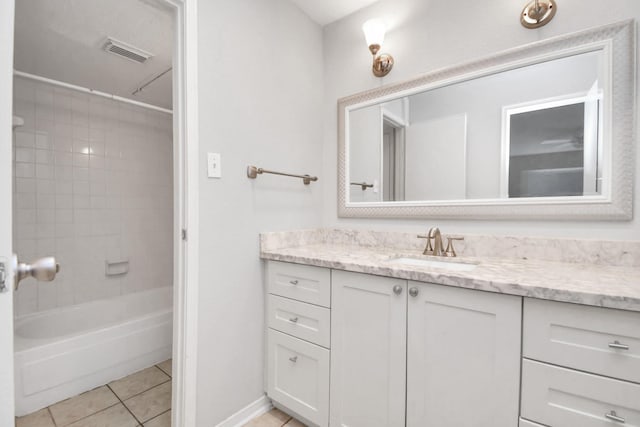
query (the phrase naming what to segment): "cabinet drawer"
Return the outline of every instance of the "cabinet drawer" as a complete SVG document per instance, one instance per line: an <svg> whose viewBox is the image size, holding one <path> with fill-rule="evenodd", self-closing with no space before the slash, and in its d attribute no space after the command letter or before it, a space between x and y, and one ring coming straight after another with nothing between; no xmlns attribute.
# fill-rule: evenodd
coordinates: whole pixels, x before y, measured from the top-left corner
<svg viewBox="0 0 640 427"><path fill-rule="evenodd" d="M268 288L269 293L294 299L326 307L330 307L330 269L318 267L273 261L270 261L267 266Z"/></svg>
<svg viewBox="0 0 640 427"><path fill-rule="evenodd" d="M523 355L528 358L630 381L640 382L640 313L595 307L531 299L525 299L523 330Z"/></svg>
<svg viewBox="0 0 640 427"><path fill-rule="evenodd" d="M609 427L620 424L635 426L640 425L640 385L567 369L525 359L523 363L521 417L549 426L558 427ZM614 417L620 417L619 422L615 421Z"/></svg>
<svg viewBox="0 0 640 427"><path fill-rule="evenodd" d="M313 305L277 296L268 294L267 305L268 326L274 329L322 346L328 348L330 347L330 310L326 308Z"/></svg>
<svg viewBox="0 0 640 427"><path fill-rule="evenodd" d="M270 398L312 422L322 427L328 426L329 391L329 350L279 332L269 328L268 335L268 367L267 392Z"/></svg>

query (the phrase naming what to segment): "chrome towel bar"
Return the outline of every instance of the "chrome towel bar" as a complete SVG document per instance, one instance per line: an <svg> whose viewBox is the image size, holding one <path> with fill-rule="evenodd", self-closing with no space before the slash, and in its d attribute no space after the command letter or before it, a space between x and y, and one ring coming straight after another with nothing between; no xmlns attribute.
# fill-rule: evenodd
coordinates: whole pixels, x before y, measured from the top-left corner
<svg viewBox="0 0 640 427"><path fill-rule="evenodd" d="M314 182L318 180L318 178L314 176L306 175L291 174L287 173L272 171L261 168L254 166L247 166L247 174L248 178L252 179L256 178L258 174L264 174L262 173L272 174L291 177L298 178L302 179L305 185L309 185L312 181Z"/></svg>
<svg viewBox="0 0 640 427"><path fill-rule="evenodd" d="M374 186L373 184L369 184L365 182L351 182L350 185L354 186L359 186L363 189L361 190L364 191L368 188L373 188Z"/></svg>

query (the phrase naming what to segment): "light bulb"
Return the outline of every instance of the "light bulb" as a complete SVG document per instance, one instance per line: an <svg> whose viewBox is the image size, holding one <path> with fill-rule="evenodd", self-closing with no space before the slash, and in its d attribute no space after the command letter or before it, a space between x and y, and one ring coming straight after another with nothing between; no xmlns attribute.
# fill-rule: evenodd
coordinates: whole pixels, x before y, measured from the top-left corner
<svg viewBox="0 0 640 427"><path fill-rule="evenodd" d="M377 45L382 46L384 39L386 28L384 22L378 19L371 19L364 23L362 28L366 38L367 46Z"/></svg>

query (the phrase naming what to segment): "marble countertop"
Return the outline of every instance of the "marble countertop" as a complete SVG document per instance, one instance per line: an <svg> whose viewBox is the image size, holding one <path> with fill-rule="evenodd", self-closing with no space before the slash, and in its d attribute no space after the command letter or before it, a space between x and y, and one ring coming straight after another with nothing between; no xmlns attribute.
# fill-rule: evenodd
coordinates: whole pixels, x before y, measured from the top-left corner
<svg viewBox="0 0 640 427"><path fill-rule="evenodd" d="M421 251L394 249L385 250L368 247L322 243L283 248L263 248L260 258L370 274L507 294L557 301L628 310L640 312L640 267L614 266L532 260L467 257L446 258L421 255ZM399 257L426 258L438 261L473 263L478 266L471 271L454 271L422 266L409 266L395 264L389 261Z"/></svg>

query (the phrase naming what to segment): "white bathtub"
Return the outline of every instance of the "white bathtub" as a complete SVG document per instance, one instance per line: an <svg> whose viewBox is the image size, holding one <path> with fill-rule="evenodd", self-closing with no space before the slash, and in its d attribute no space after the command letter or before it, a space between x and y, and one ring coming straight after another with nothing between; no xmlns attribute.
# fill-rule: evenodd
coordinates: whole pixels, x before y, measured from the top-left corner
<svg viewBox="0 0 640 427"><path fill-rule="evenodd" d="M16 415L21 416L127 375L171 357L172 341L172 287L166 287L153 290L33 314L16 319L15 328L15 357Z"/></svg>

